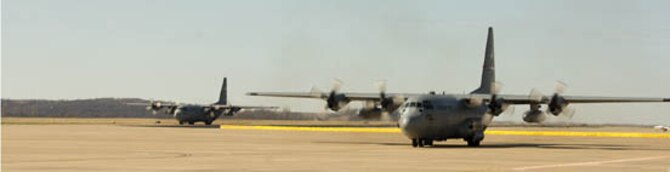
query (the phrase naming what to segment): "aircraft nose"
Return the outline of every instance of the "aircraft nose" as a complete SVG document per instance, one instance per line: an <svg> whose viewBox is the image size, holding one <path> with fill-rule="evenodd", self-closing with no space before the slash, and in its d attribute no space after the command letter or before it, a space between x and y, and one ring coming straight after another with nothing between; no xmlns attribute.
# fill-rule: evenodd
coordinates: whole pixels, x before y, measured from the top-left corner
<svg viewBox="0 0 670 172"><path fill-rule="evenodd" d="M422 127L425 127L427 122L420 114L414 114L410 115L407 115L403 116L399 122L399 126L403 133L407 136L411 138L417 138L422 130Z"/></svg>
<svg viewBox="0 0 670 172"><path fill-rule="evenodd" d="M174 112L174 117L177 117L182 115L183 113L181 109L176 109Z"/></svg>

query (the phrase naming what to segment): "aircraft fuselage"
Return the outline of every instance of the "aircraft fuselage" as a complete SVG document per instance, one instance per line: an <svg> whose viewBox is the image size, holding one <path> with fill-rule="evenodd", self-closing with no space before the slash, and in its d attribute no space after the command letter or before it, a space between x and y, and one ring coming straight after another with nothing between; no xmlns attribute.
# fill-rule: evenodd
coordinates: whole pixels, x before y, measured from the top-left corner
<svg viewBox="0 0 670 172"><path fill-rule="evenodd" d="M200 106L194 105L183 105L185 106L180 106L175 110L173 114L176 119L181 123L189 123L189 124L197 122L204 122L208 124L215 120L217 116L215 116L210 113L206 112L204 108Z"/></svg>
<svg viewBox="0 0 670 172"><path fill-rule="evenodd" d="M398 109L400 115L399 122L399 126L403 134L411 139L426 139L439 141L454 138L462 138L481 137L477 139L483 139L483 132L490 123L492 119L491 115L487 113L487 108L484 103L474 107L453 96L445 95L427 95L410 98Z"/></svg>

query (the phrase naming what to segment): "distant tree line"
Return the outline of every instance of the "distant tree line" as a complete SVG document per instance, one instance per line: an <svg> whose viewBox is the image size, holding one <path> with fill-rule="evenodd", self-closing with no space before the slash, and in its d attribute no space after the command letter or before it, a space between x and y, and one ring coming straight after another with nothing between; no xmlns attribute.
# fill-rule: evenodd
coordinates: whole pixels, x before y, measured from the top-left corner
<svg viewBox="0 0 670 172"><path fill-rule="evenodd" d="M114 98L99 98L97 99L67 100L20 100L2 99L2 116L5 117L94 117L98 118L109 117L117 117L138 118L155 117L151 112L146 110L144 106L130 105L126 103L130 102L143 103L149 103L149 101L141 99L129 98L118 99Z"/></svg>
<svg viewBox="0 0 670 172"><path fill-rule="evenodd" d="M171 114L166 114L160 110L155 116L151 111L146 110L146 106L131 105L127 103L143 103L150 104L149 100L134 98L98 98L94 99L68 100L22 100L2 99L2 117L73 117L96 118L172 118ZM351 120L354 115L301 112L293 112L289 110L246 110L238 113L234 116L223 116L220 118L241 119L261 119L284 120Z"/></svg>

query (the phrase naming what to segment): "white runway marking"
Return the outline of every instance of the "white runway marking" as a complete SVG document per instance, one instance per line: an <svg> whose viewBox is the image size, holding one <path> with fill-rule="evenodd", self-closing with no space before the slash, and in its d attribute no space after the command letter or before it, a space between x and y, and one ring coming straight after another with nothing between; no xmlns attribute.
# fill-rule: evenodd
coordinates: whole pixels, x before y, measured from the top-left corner
<svg viewBox="0 0 670 172"><path fill-rule="evenodd" d="M665 156L644 157L640 158L622 159L615 160L597 161L587 162L571 163L559 164L545 165L533 166L514 168L513 170L517 171L532 170L551 168L565 167L584 166L602 165L603 164L616 163L629 162L644 161L662 159L670 158L670 154Z"/></svg>

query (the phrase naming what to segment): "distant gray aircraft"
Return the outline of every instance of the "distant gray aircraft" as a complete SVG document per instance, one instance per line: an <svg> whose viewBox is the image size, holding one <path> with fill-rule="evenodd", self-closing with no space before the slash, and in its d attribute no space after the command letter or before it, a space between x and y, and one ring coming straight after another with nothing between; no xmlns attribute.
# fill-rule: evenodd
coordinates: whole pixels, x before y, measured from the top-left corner
<svg viewBox="0 0 670 172"><path fill-rule="evenodd" d="M523 120L530 123L542 123L546 118L545 112L541 110L541 104L547 104L547 112L557 116L571 116L574 110L568 110L567 106L571 103L609 103L632 102L670 102L669 98L643 98L609 97L563 96L563 88L560 84L553 95L545 96L536 91L531 91L531 95L506 95L498 94L500 86L495 82L493 29L489 27L485 53L485 57L480 87L469 94L437 94L433 92L421 94L385 93L385 89L381 89L379 93L341 93L334 89L328 93L324 92L252 92L247 94L253 96L287 97L302 98L316 98L325 100L329 109L336 111L347 105L351 101L362 101L371 102L376 105L361 112L378 112L366 114L373 116L379 116L379 110L399 114L398 125L401 129L402 133L412 140L412 147L422 147L426 145L432 145L434 141L444 141L448 139L464 139L469 146L479 146L484 137L484 131L491 122L494 117L499 115L511 105L524 104L530 105L530 110L524 113Z"/></svg>
<svg viewBox="0 0 670 172"><path fill-rule="evenodd" d="M187 123L192 125L196 122L203 122L207 125L211 125L220 115L229 116L233 116L237 112L243 109L275 109L278 107L254 106L238 106L229 104L227 98L227 79L225 76L224 78L218 102L208 105L186 104L178 104L158 102L152 102L148 104L144 103L128 103L134 105L143 105L147 106L147 110L150 110L155 113L165 107L167 114L171 114L178 120L180 125Z"/></svg>

